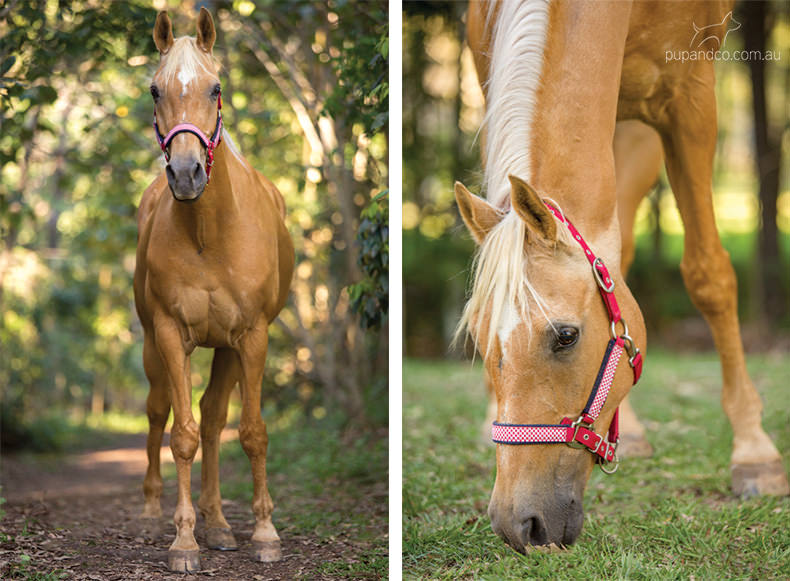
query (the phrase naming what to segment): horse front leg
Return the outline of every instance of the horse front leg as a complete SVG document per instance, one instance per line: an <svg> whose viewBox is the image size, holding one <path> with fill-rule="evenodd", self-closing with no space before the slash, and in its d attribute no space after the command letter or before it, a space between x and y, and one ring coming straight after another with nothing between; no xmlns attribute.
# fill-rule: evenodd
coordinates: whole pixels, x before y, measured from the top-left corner
<svg viewBox="0 0 790 581"><path fill-rule="evenodd" d="M219 458L220 436L226 423L229 399L233 389L241 374L238 356L232 349L215 349L209 384L200 402L201 416L201 437L203 452L201 468L201 493L198 504L206 525L206 541L209 548L220 550L237 550L237 544L230 526L222 513L219 480Z"/></svg>
<svg viewBox="0 0 790 581"><path fill-rule="evenodd" d="M169 414L170 406L169 384L167 374L154 342L152 330L145 330L143 356L144 369L150 385L147 401L147 413L149 424L149 430L146 447L147 451L148 465L143 485L145 505L141 517L148 519L156 519L162 516L161 504L160 500L163 487L160 468L160 453L163 434Z"/></svg>
<svg viewBox="0 0 790 581"><path fill-rule="evenodd" d="M738 495L789 494L790 490L779 452L761 425L762 402L747 372L737 313L737 287L735 274L728 255L722 246L716 227L712 202L712 164L716 142L717 126L712 64L705 62L688 76L695 83L689 83L687 98L673 100L668 107L669 123L661 130L669 179L685 226L684 252L680 267L685 284L694 304L701 311L711 330L720 358L723 378L722 405L732 427L734 435L731 468L733 492Z"/></svg>
<svg viewBox="0 0 790 581"><path fill-rule="evenodd" d="M261 389L268 344L268 324L262 321L258 326L245 335L239 349L242 373L241 380L242 412L239 431L239 435L242 446L250 461L253 478L253 512L256 520L252 540L255 561L268 562L281 560L280 539L270 517L274 506L268 491L266 479L266 460L268 441L266 426L261 416Z"/></svg>
<svg viewBox="0 0 790 581"><path fill-rule="evenodd" d="M175 539L168 551L168 566L172 571L187 572L200 570L199 548L194 536L196 517L191 497L191 467L199 442L199 430L191 411L191 381L189 371L189 357L177 326L171 318L159 317L154 322L156 344L169 380L170 388L170 398L174 416L174 420L171 432L170 444L177 470L178 486L178 499L174 520L177 530Z"/></svg>

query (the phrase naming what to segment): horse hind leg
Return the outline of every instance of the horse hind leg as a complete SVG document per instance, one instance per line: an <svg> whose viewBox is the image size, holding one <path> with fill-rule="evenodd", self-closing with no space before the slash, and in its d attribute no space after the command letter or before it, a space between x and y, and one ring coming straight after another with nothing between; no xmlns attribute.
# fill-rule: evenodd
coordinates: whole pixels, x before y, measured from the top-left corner
<svg viewBox="0 0 790 581"><path fill-rule="evenodd" d="M198 506L206 524L206 541L209 548L219 550L237 550L238 546L231 529L222 512L219 482L219 457L220 435L226 423L229 398L241 374L240 366L237 354L230 349L216 349L213 361L209 384L200 402L201 416L201 436L203 451L201 470L201 494L198 502Z"/></svg>
<svg viewBox="0 0 790 581"><path fill-rule="evenodd" d="M146 333L144 341L143 359L144 367L150 386L147 401L147 413L149 424L149 431L146 445L148 461L148 465L143 485L144 499L144 507L141 518L156 519L162 516L161 503L160 499L163 488L163 484L160 468L160 453L163 434L170 411L169 387L166 373L159 354L154 345L150 333Z"/></svg>
<svg viewBox="0 0 790 581"><path fill-rule="evenodd" d="M625 121L617 124L614 139L614 148L618 210L622 244L621 271L625 278L634 258L635 253L634 226L636 213L642 200L650 191L656 182L663 159L663 152L659 135L650 127L638 121ZM620 406L620 441L617 452L620 457L652 457L653 449L646 437L646 431L636 414L630 402L630 398L627 394Z"/></svg>
<svg viewBox="0 0 790 581"><path fill-rule="evenodd" d="M716 140L716 115L712 65L698 75L691 75L706 81L693 86L697 89L684 100L676 99L670 109L670 124L661 131L666 154L668 174L685 227L684 253L681 263L681 273L692 301L702 313L710 328L720 357L723 378L722 405L733 429L734 437L731 459L732 486L735 494L747 496L790 493L780 454L761 424L762 402L747 372L737 313L737 288L735 276L728 254L722 246L716 228L712 203L712 162Z"/></svg>

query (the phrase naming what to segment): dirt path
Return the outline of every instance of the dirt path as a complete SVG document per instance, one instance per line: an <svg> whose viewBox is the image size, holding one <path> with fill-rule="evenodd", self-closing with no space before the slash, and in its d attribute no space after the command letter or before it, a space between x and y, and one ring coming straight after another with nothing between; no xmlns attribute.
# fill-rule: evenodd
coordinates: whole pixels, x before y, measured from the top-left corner
<svg viewBox="0 0 790 581"><path fill-rule="evenodd" d="M142 505L141 485L147 462L144 450L145 435L136 435L122 438L115 447L50 459L31 456L3 456L0 472L5 515L0 523L0 579L17 578L95 580L235 579L244 580L305 579L333 579L317 569L328 561L347 562L358 557L359 547L341 537L324 540L290 534L283 539L283 560L273 564L255 563L250 558L252 526L252 510L245 504L224 500L223 509L239 543L236 553L206 550L201 517L196 528L196 536L201 548L202 572L189 575L170 573L167 568L167 550L175 532L171 517L176 501L175 481L166 478L162 503L165 517L153 523L145 523L138 518ZM173 462L168 449L162 453L162 463ZM199 490L199 482L193 480L193 490ZM235 437L229 430L222 439ZM193 469L193 479L199 476Z"/></svg>

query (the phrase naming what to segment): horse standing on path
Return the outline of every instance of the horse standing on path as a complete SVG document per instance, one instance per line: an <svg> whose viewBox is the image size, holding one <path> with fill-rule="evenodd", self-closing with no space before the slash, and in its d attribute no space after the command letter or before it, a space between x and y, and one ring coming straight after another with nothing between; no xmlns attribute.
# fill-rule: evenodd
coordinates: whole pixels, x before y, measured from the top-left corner
<svg viewBox="0 0 790 581"><path fill-rule="evenodd" d="M271 518L273 504L266 483L267 431L261 415L261 388L268 343L268 327L286 303L294 265L294 248L284 223L285 207L281 192L243 158L222 126L220 80L212 52L216 33L210 13L201 7L196 36L174 39L171 22L165 11L157 16L153 36L162 59L152 82L156 135L168 164L143 195L138 214L138 245L134 287L136 306L144 331L144 367L151 386L146 406L150 425L147 446L149 464L144 483L145 506L142 517L161 517L160 443L171 406L174 414L170 443L178 473L178 503L175 513L176 537L168 552L168 566L175 571L194 571L200 568L198 545L194 535L196 517L190 494L190 470L200 439L203 445L202 482L198 505L205 520L207 545L212 549L235 550L238 545L222 512L218 473L219 438L226 421L229 397L238 382L243 405L238 436L252 466L255 524L252 541L256 561L280 560L280 540ZM201 422L199 428L191 411L190 355L196 347L215 348L209 384L200 402Z"/></svg>
<svg viewBox="0 0 790 581"><path fill-rule="evenodd" d="M779 452L761 426L761 401L747 373L738 322L735 274L716 230L712 201L712 165L717 132L713 61L668 59L670 51L685 50L700 25L720 43L730 28L727 16L732 2L591 2L555 0L471 1L467 17L468 38L486 100L483 140L487 201L474 195L458 182L455 191L460 214L478 246L471 293L458 330L468 329L484 359L487 381L498 405L492 434L497 445L497 475L489 507L493 530L519 552L528 545L571 544L582 530L582 496L594 463L616 468L619 406L640 374L646 332L640 309L624 280L633 255L633 222L637 206L655 180L662 156L686 231L681 271L690 297L710 326L722 364L722 404L734 431L731 467L733 491L739 495L790 493ZM644 452L649 450L642 427L627 404L621 414L623 435ZM626 352L632 371L617 365Z"/></svg>

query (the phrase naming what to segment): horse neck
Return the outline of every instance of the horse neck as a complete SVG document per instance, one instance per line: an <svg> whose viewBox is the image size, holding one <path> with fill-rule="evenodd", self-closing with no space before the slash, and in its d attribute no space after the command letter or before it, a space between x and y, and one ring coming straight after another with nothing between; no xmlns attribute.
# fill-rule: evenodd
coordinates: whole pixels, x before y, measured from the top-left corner
<svg viewBox="0 0 790 581"><path fill-rule="evenodd" d="M233 168L236 161L230 153L226 144L222 141L215 150L214 163L211 170L210 179L198 201L190 203L172 201L172 210L177 223L186 231L189 237L201 252L206 246L219 247L215 242L231 234L241 215L237 196L231 178L237 168Z"/></svg>
<svg viewBox="0 0 790 581"><path fill-rule="evenodd" d="M527 122L529 126L524 142L510 145L524 150L520 164L496 168L500 181L510 173L521 174L538 192L555 200L594 247L611 248L610 266L619 262L620 238L617 218L613 142L620 74L630 12L628 4L568 3L553 2L548 9L548 26L544 33L540 78L528 98L532 113ZM500 121L505 136L508 128L523 122L523 113L515 112L513 121ZM503 82L505 89L518 84ZM501 108L499 113L506 113L507 108Z"/></svg>

